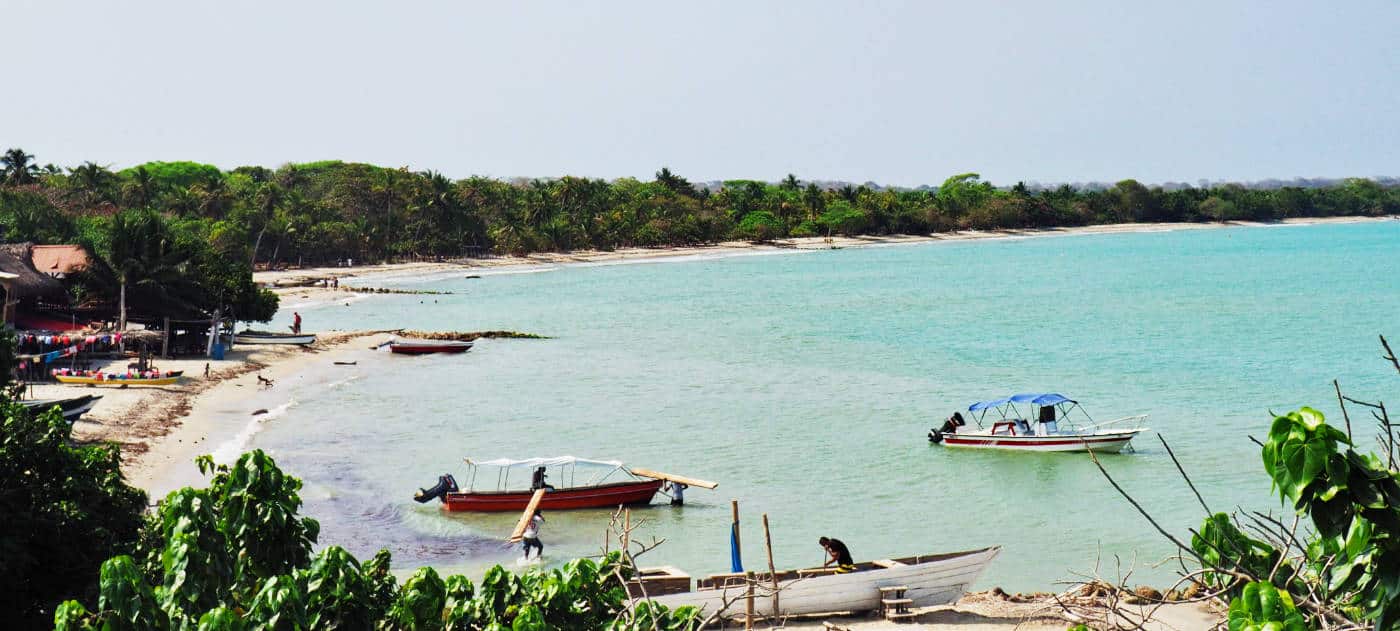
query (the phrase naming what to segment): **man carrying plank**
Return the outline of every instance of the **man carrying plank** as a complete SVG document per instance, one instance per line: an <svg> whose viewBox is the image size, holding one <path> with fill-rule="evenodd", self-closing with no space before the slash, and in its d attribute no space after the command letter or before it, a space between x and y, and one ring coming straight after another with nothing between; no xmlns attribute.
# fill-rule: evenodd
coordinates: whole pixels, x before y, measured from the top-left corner
<svg viewBox="0 0 1400 631"><path fill-rule="evenodd" d="M523 533L524 551L524 558L528 561L531 548L537 549L536 558L538 560L542 556L543 546L538 537L540 528L545 520L537 509L527 524Z"/></svg>

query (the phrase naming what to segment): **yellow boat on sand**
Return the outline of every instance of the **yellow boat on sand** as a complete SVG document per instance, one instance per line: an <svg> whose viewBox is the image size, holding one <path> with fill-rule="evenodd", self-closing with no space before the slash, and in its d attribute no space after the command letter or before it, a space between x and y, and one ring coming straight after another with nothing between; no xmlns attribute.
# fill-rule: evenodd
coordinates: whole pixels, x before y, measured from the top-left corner
<svg viewBox="0 0 1400 631"><path fill-rule="evenodd" d="M177 384L182 375L182 370L159 377L102 377L82 375L67 375L57 374L53 377L60 382L66 384L97 386L160 386Z"/></svg>

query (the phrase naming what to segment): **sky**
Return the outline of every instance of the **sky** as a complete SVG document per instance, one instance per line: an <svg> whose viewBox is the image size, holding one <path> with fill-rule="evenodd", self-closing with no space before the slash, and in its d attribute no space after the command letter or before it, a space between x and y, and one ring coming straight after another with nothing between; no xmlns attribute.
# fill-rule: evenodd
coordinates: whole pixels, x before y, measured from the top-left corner
<svg viewBox="0 0 1400 631"><path fill-rule="evenodd" d="M151 160L193 160L228 167L333 159L435 170L451 176L648 178L663 165L694 181L798 178L917 186L972 171L995 183L1114 181L1131 177L1147 183L1400 175L1400 2L830 2L817 0L782 2L272 2L0 0L0 39L8 53L0 69L0 148L21 147L45 163L73 166L88 160L120 169Z"/></svg>

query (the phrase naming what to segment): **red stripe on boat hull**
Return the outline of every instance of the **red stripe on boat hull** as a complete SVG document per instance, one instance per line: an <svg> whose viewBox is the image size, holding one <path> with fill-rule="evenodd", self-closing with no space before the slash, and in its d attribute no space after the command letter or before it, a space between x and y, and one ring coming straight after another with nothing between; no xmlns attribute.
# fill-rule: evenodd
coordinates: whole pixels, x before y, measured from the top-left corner
<svg viewBox="0 0 1400 631"><path fill-rule="evenodd" d="M589 487L562 489L547 492L541 501L539 508L543 510L561 510L595 508L613 508L619 505L648 505L663 482L659 480L644 480ZM519 512L525 509L532 495L532 490L500 493L448 493L443 498L443 508L449 511L502 512Z"/></svg>

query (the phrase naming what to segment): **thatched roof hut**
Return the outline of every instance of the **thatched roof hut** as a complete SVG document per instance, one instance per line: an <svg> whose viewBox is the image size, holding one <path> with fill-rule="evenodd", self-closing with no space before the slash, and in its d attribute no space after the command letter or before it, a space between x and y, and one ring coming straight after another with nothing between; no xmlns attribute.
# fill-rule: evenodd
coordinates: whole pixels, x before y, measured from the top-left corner
<svg viewBox="0 0 1400 631"><path fill-rule="evenodd" d="M37 270L33 265L31 253L33 243L0 244L0 270L15 275L15 278L5 280L4 284L7 294L6 303L32 299L65 305L68 301L67 292L61 283L52 277Z"/></svg>

